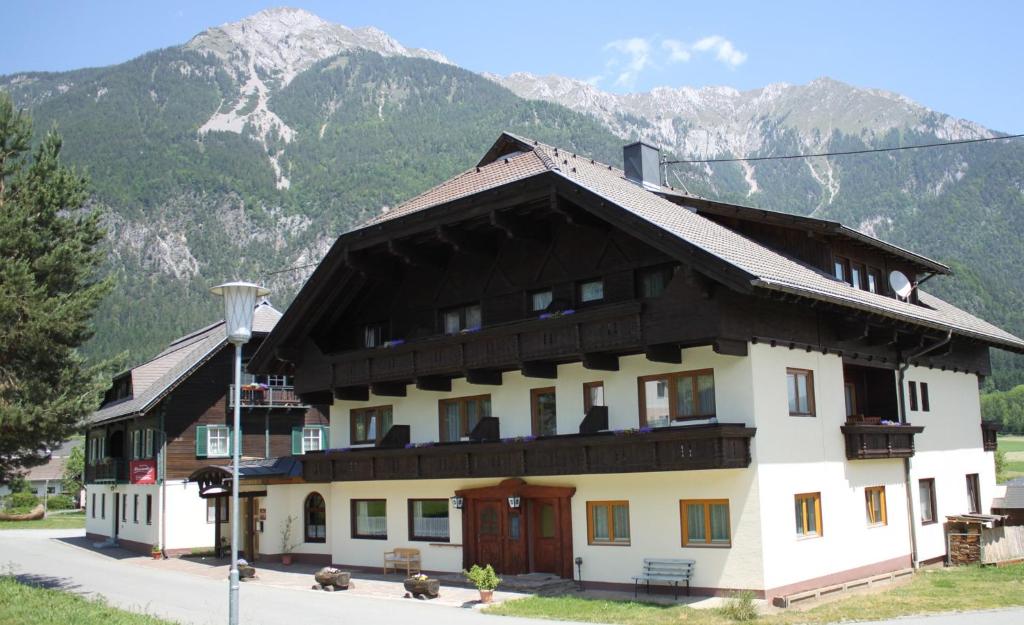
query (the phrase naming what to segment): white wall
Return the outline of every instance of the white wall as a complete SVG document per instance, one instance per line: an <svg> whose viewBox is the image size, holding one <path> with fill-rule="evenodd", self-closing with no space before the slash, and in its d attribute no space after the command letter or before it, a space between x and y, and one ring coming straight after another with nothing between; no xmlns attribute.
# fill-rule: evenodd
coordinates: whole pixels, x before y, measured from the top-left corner
<svg viewBox="0 0 1024 625"><path fill-rule="evenodd" d="M905 381L926 382L929 388L930 410L911 411L907 400L907 420L913 424L925 427L925 431L915 437L916 454L911 460L912 497L914 502L915 522L918 528L919 559L926 561L946 554L943 524L947 515L967 513L969 509L966 486L966 474L979 473L981 512L990 513L995 489L994 453L983 451L978 380L975 375L920 367L910 367L905 374ZM921 525L918 480L923 478L934 478L938 521L933 524Z"/></svg>
<svg viewBox="0 0 1024 625"><path fill-rule="evenodd" d="M166 550L214 547L214 523L207 523L207 501L199 496L197 483L184 483L179 480L168 480L166 484ZM230 535L225 533L226 525L222 525L222 535Z"/></svg>
<svg viewBox="0 0 1024 625"><path fill-rule="evenodd" d="M846 421L842 361L838 356L759 344L749 347L753 368L756 435L753 439L761 500L765 587L774 588L905 556L911 552L907 522L902 460L846 460L844 439L840 427ZM793 417L789 416L786 371L787 367L813 370L816 417ZM795 529L794 495L821 492L822 532L820 537L800 538ZM889 524L871 527L867 524L864 487L885 485Z"/></svg>
<svg viewBox="0 0 1024 625"><path fill-rule="evenodd" d="M159 543L160 486L156 485L118 484L113 489L107 484L86 485L86 532L106 536L112 535L114 520L114 496L129 495L126 521L119 515L117 519L119 539L128 540L151 545ZM212 547L214 540L214 525L206 523L206 501L198 497L198 484L192 483L185 484L178 480L166 482L167 509L166 550ZM146 525L145 512L145 498L147 494L153 496L152 523ZM133 512L134 494L139 494L139 521L135 522ZM99 508L102 494L106 495L106 518L101 518ZM92 507L92 493L96 493L97 509L94 519Z"/></svg>
<svg viewBox="0 0 1024 625"><path fill-rule="evenodd" d="M158 489L157 485L118 484L113 488L109 485L98 484L86 486L86 532L110 536L116 521L119 539L151 545L158 542L157 534L159 522ZM106 494L106 518L101 520L98 508L94 519L91 507L92 501L92 493L96 493L97 509L102 501L102 494ZM127 493L126 515L119 510L116 520L114 516L114 496L121 498L121 506ZM146 494L152 496L152 515L150 524L146 523ZM137 522L134 513L134 495L139 495Z"/></svg>

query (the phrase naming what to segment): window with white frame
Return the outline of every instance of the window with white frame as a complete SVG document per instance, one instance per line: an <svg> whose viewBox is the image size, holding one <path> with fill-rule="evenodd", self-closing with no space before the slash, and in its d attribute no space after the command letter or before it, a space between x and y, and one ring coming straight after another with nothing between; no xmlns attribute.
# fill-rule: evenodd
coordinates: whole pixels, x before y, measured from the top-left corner
<svg viewBox="0 0 1024 625"><path fill-rule="evenodd" d="M207 457L226 456L230 455L230 442L229 428L226 426L207 426Z"/></svg>
<svg viewBox="0 0 1024 625"><path fill-rule="evenodd" d="M324 448L323 433L322 427L318 426L307 426L303 428L302 448L304 453L311 451L319 451Z"/></svg>

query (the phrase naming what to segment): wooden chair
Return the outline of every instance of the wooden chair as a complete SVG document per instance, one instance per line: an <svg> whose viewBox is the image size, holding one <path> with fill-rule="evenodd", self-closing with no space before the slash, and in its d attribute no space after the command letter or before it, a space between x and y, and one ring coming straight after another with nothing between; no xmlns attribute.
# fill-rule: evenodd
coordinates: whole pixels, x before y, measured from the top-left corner
<svg viewBox="0 0 1024 625"><path fill-rule="evenodd" d="M400 565L404 565L407 577L421 572L421 563L420 550L413 548L396 548L392 551L384 553L384 574L388 574L388 569L390 568L397 572Z"/></svg>

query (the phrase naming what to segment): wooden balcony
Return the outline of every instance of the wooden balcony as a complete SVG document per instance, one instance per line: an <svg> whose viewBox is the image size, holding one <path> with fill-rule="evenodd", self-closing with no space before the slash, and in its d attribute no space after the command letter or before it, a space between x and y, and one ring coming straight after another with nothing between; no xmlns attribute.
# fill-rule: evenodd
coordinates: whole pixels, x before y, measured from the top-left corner
<svg viewBox="0 0 1024 625"><path fill-rule="evenodd" d="M998 443L997 434L1002 424L990 421L982 421L981 423L983 446L984 451L997 451L998 447Z"/></svg>
<svg viewBox="0 0 1024 625"><path fill-rule="evenodd" d="M105 458L94 463L87 463L85 469L85 483L125 483L128 481L127 462L120 458Z"/></svg>
<svg viewBox="0 0 1024 625"><path fill-rule="evenodd" d="M275 386L243 385L240 395L240 407L245 408L303 408L307 407L297 394L292 386ZM234 408L234 384L229 386L228 402L230 408Z"/></svg>
<svg viewBox="0 0 1024 625"><path fill-rule="evenodd" d="M866 459L910 458L915 454L914 442L914 435L919 434L924 430L924 426L900 425L883 425L847 424L840 427L845 438L847 458L851 460Z"/></svg>
<svg viewBox="0 0 1024 625"><path fill-rule="evenodd" d="M643 350L640 302L609 305L546 319L535 318L488 327L478 331L423 339L385 348L365 349L336 355L330 359L334 365L333 387L340 388L363 386L377 382L399 381L434 376L460 376L469 370L496 371L519 368L524 362L563 362L580 359L586 354L639 352Z"/></svg>
<svg viewBox="0 0 1024 625"><path fill-rule="evenodd" d="M310 453L300 457L305 480L311 482L488 477L511 477L744 468L750 465L750 440L757 431L742 424L717 424L711 425L662 428L648 432L579 434L544 437L533 440L516 439L485 443L461 442L397 449L363 448Z"/></svg>

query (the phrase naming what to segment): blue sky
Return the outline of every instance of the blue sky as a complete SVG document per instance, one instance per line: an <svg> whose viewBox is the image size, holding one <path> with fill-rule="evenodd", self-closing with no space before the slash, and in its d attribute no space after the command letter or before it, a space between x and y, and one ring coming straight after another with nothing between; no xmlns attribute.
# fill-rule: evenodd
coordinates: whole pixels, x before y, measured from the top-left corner
<svg viewBox="0 0 1024 625"><path fill-rule="evenodd" d="M802 83L826 75L852 84L897 91L927 106L1007 132L1024 132L1023 48L1018 27L1024 20L1024 3L1020 2L810 2L648 2L640 0L605 2L518 1L513 2L293 1L289 3L351 27L371 25L383 29L405 45L435 49L467 69L505 74L520 70L597 81L598 87L613 91L639 91L662 85L679 86L727 85L746 90L774 82ZM243 1L119 2L61 2L35 0L5 5L3 35L0 39L0 74L29 70L60 70L119 63L152 49L183 43L204 28L240 18L282 2Z"/></svg>

